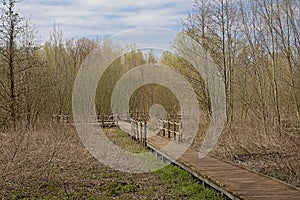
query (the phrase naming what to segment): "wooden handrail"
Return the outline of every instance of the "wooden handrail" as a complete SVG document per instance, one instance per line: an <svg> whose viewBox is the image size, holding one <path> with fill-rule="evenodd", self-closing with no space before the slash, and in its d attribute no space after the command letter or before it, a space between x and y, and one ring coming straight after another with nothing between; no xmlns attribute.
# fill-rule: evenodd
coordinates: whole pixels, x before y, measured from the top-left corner
<svg viewBox="0 0 300 200"><path fill-rule="evenodd" d="M165 138L166 134L168 138L171 138L173 135L173 139L178 142L182 142L182 122L179 122L167 120L163 120L159 119L159 123L160 121L162 124L162 126L160 127L162 131L162 134Z"/></svg>
<svg viewBox="0 0 300 200"><path fill-rule="evenodd" d="M130 134L132 138L138 141L140 141L145 147L147 144L147 140L146 142L147 136L147 124L146 120L137 120L131 119L131 130Z"/></svg>

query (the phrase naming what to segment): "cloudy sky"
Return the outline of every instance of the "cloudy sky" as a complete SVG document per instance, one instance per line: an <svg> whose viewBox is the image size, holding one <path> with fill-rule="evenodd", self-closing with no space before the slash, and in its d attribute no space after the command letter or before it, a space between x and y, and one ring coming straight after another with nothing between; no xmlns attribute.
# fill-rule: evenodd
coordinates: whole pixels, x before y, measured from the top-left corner
<svg viewBox="0 0 300 200"><path fill-rule="evenodd" d="M43 41L49 40L49 34L54 22L58 23L62 30L65 38L72 38L89 37L97 35L101 37L104 36L111 36L130 29L146 27L156 27L169 28L178 31L181 29L181 19L184 19L191 10L193 2L193 0L119 0L121 1L113 0L22 0L24 1L18 4L18 8L22 15L26 17L30 17L32 22L36 27Z"/></svg>

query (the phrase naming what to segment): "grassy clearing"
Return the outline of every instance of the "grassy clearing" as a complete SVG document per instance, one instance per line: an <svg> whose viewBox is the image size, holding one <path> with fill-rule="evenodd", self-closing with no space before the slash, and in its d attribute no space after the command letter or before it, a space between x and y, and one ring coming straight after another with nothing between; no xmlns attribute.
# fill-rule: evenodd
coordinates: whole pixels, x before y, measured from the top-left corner
<svg viewBox="0 0 300 200"><path fill-rule="evenodd" d="M153 173L141 174L133 174L116 171L105 166L100 163L89 154L82 144L73 127L67 127L51 126L37 132L25 133L0 133L0 139L1 143L0 150L0 195L1 199L224 199L221 195L210 189L205 188L199 183L188 173L172 165ZM106 130L107 135L113 142L129 151L136 152L147 151L143 147L132 140L119 130L114 129Z"/></svg>

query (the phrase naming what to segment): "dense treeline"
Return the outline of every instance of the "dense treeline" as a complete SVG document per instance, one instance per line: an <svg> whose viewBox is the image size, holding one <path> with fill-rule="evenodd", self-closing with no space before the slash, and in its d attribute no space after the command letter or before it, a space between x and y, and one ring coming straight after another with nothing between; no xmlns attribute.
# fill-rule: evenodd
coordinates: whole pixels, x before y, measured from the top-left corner
<svg viewBox="0 0 300 200"><path fill-rule="evenodd" d="M54 24L50 40L41 46L38 39L38 34L29 21L22 17L15 10L16 1L12 0L9 1L2 1L1 10L1 33L0 64L1 76L0 83L1 87L0 94L1 95L0 102L0 121L2 129L16 129L19 127L33 128L39 122L51 119L51 114L71 114L71 103L73 83L81 63L90 52L97 46L99 42L83 38L78 40L63 40L62 31Z"/></svg>
<svg viewBox="0 0 300 200"><path fill-rule="evenodd" d="M34 128L38 122L51 119L51 114L71 114L71 104L73 83L80 65L88 54L99 45L99 40L90 40L85 38L77 40L70 39L68 40L63 39L62 31L54 24L49 41L41 46L38 39L38 35L32 24L15 11L16 1L12 0L8 1L3 0L1 5L0 48L0 65L1 75L0 83L1 87L0 94L0 121L2 129L16 129L19 127Z"/></svg>
<svg viewBox="0 0 300 200"><path fill-rule="evenodd" d="M96 93L96 109L99 114L104 114L109 115L111 112L111 97L114 89L117 83L121 77L132 69L136 67L142 66L145 64L158 64L159 60L158 60L156 55L151 51L132 50L128 49L128 53L127 53L121 58L116 59L109 67L105 72L101 78L98 85ZM143 113L148 113L152 105L159 104L165 108L168 113L173 113L178 111L178 101L169 89L157 84L147 84L137 89L131 97L130 99L129 106L130 112L134 113L138 112Z"/></svg>
<svg viewBox="0 0 300 200"><path fill-rule="evenodd" d="M282 0L257 0L253 1L215 0L211 1L205 0L195 0L193 11L183 23L185 27L185 31L194 39L199 42L206 51L211 55L218 66L225 84L227 124L232 125L237 123L254 125L261 131L263 135L268 135L276 133L282 133L284 127L294 125L299 121L300 103L300 43L299 36L300 32L299 19L300 5L298 1Z"/></svg>
<svg viewBox="0 0 300 200"><path fill-rule="evenodd" d="M299 120L300 106L300 58L299 19L300 5L298 1L273 0L253 1L216 0L212 1L204 0L197 0L194 4L194 10L183 22L186 32L206 49L216 62L223 77L225 85L226 99L227 123L231 125L237 123L254 123L259 126L265 135L269 135L273 132L281 133L284 127L295 123ZM93 49L98 48L101 40L92 40L85 38L77 40L64 38L61 30L54 24L49 41L41 46L38 41L38 35L29 21L21 17L19 13L15 12L15 1L11 0L2 2L1 11L1 47L0 52L1 64L1 122L4 127L16 127L18 121L25 122L29 127L39 119L48 118L52 114L72 114L71 104L73 84L80 65ZM109 98L118 79L129 70L136 66L147 63L161 63L170 65L188 78L197 93L201 109L206 111L209 117L211 111L209 96L205 83L198 74L193 71L189 63L166 52L162 56L161 61L151 52L132 51L115 61L99 82L97 100L97 112L110 113ZM159 103L165 105L168 110L178 111L175 97L167 89L157 85L149 85L137 92L132 99L132 110L140 110L147 111L152 104ZM117 51L119 47L113 43L109 45L110 51ZM175 104L171 107L168 99ZM162 98L158 95L167 96Z"/></svg>
<svg viewBox="0 0 300 200"><path fill-rule="evenodd" d="M299 92L299 57L299 35L300 31L299 22L299 14L300 5L298 1L275 0L245 1L221 0L208 1L203 0L197 0L194 5L194 10L184 22L185 28L189 35L199 42L211 55L218 65L224 79L227 98L227 110L228 122L232 122L235 118L245 120L255 116L265 125L265 133L269 132L267 125L271 124L276 126L280 129L283 120L289 120L299 118L300 97Z"/></svg>
<svg viewBox="0 0 300 200"><path fill-rule="evenodd" d="M1 75L0 84L1 88L0 93L0 123L3 130L14 128L12 129L34 128L38 124L50 120L52 115L72 115L72 95L74 83L78 71L82 63L93 50L97 48L103 48L105 52L118 52L120 47L116 44L109 42L105 45L101 46L102 39L90 39L84 38L76 40L72 39L64 39L62 30L55 24L54 24L48 41L41 45L38 39L38 34L29 20L24 19L20 14L15 11L16 0L2 1L1 10L1 33L0 64ZM114 61L105 72L99 81L98 88L96 94L96 109L98 114L104 114L109 115L111 112L111 96L115 85L121 76L136 66L148 63L158 63L157 58L152 51L144 52L137 50L132 50L133 46L128 45L127 49L128 53ZM130 111L145 111L156 102L165 106L167 110L172 110L176 105L176 99L167 98L163 99L158 96L156 91L167 96L173 95L167 89L157 85L153 85L144 87L133 95L130 105ZM151 99L147 98L149 94L153 95Z"/></svg>
<svg viewBox="0 0 300 200"><path fill-rule="evenodd" d="M300 106L300 59L299 19L300 5L298 1L275 0L252 1L216 0L212 1L204 0L196 0L194 6L194 10L183 22L186 32L206 49L217 63L225 84L227 121L228 125L253 123L260 128L266 136L274 132L282 133L284 127L293 125L299 120ZM85 38L76 40L63 38L62 31L55 24L48 42L40 45L38 41L38 36L30 22L15 12L15 0L2 1L1 12L1 47L0 51L1 81L1 111L1 124L5 127L12 127L16 128L18 121L29 125L36 124L38 119L48 118L52 114L72 114L72 88L78 70L81 64L93 49L98 48L101 40L92 40ZM209 96L205 83L198 74L193 71L189 63L166 52L162 56L160 61L153 52L144 53L140 51L133 51L115 61L99 82L98 92L96 96L97 112L109 114L110 110L110 95L118 79L129 70L136 66L147 63L161 63L169 65L183 74L190 80L197 94L201 109L206 111L208 117L211 111ZM147 111L152 104L159 103L164 105L174 112L178 110L177 100L167 89L157 85L150 85L138 90L131 100L132 104L131 109ZM114 44L110 44L109 51L117 51L119 47ZM171 107L170 100L175 104Z"/></svg>
<svg viewBox="0 0 300 200"><path fill-rule="evenodd" d="M42 88L46 87L42 79L41 74L48 73L48 71L41 72L45 69L45 63L42 57L39 45L36 40L36 34L30 23L15 12L15 1L2 1L1 11L0 42L0 65L1 75L0 83L1 87L0 94L1 98L0 99L0 121L3 128L13 127L15 130L18 122L22 118L26 120L27 127L28 126L36 121L39 114L43 109L43 105L39 103L43 99L33 95L35 92L40 91L42 96Z"/></svg>

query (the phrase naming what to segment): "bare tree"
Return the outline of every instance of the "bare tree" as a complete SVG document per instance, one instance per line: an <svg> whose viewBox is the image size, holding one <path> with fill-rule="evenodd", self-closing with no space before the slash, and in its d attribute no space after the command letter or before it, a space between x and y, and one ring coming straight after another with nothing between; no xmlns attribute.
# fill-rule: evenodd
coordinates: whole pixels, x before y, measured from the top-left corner
<svg viewBox="0 0 300 200"><path fill-rule="evenodd" d="M17 128L17 122L21 120L22 114L26 113L26 95L29 89L28 84L25 84L28 77L35 65L37 65L36 59L32 59L35 52L39 49L33 45L36 34L30 26L29 21L21 17L15 10L16 0L2 0L1 12L0 39L1 50L0 52L1 66L4 76L0 81L2 91L1 96L4 102L1 107L8 116L7 117L14 130Z"/></svg>
<svg viewBox="0 0 300 200"><path fill-rule="evenodd" d="M212 0L214 1L196 0L194 6L194 13L189 15L188 19L184 23L186 30L190 35L193 38L201 44L205 50L209 52L219 67L220 72L222 73L225 85L227 121L229 124L233 119L233 103L234 89L233 84L234 70L237 54L238 56L238 36L239 32L238 27L239 27L237 3L231 0Z"/></svg>

